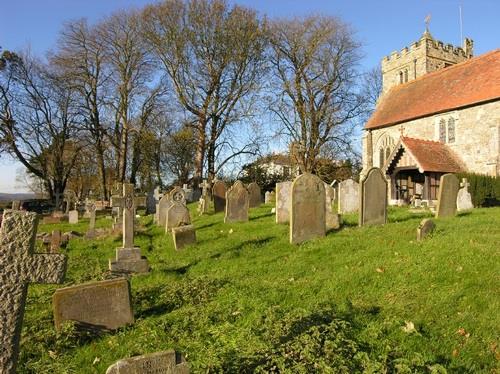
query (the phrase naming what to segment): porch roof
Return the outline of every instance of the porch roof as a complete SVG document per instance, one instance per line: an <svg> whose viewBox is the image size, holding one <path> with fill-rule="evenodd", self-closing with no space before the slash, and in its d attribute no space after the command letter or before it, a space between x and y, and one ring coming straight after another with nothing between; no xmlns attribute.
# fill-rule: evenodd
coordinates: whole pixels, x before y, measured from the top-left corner
<svg viewBox="0 0 500 374"><path fill-rule="evenodd" d="M420 173L429 172L458 173L465 170L460 160L446 144L440 142L406 137L402 136L386 162L384 168L385 173L396 166L402 154L406 151L413 159Z"/></svg>

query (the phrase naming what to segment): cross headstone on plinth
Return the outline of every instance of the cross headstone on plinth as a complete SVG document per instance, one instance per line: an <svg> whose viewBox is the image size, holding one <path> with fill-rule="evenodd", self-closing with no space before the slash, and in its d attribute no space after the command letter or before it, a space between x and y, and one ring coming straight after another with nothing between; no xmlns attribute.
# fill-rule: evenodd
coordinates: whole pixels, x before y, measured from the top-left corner
<svg viewBox="0 0 500 374"><path fill-rule="evenodd" d="M199 186L202 187L202 195L199 200L198 211L200 215L207 213L208 213L209 209L210 195L209 193L210 189L210 184L207 180L203 180L203 183Z"/></svg>
<svg viewBox="0 0 500 374"><path fill-rule="evenodd" d="M87 209L89 213L90 217L89 218L89 224L87 232L85 236L88 239L93 239L95 236L95 231L96 211L96 206L94 202L92 202L87 205Z"/></svg>
<svg viewBox="0 0 500 374"><path fill-rule="evenodd" d="M149 265L147 259L141 256L140 248L134 246L134 221L136 204L144 201L144 197L138 198L134 198L134 185L126 183L123 186L123 194L121 197L113 196L111 203L112 207L120 207L123 212L122 230L123 246L116 249L116 261L110 260L109 265L110 270L118 272L130 272L141 273L149 271Z"/></svg>
<svg viewBox="0 0 500 374"><path fill-rule="evenodd" d="M38 221L36 213L6 210L4 214L0 235L0 348L0 373L7 374L12 374L16 372L16 366L19 350L19 344L28 286L29 283L61 283L64 279L66 268L66 256L62 254L34 254L34 248Z"/></svg>
<svg viewBox="0 0 500 374"><path fill-rule="evenodd" d="M464 211L471 210L475 207L474 206L472 202L472 198L471 193L467 190L470 185L467 180L466 178L463 178L461 183L460 184L460 188L457 194L457 211L461 212Z"/></svg>

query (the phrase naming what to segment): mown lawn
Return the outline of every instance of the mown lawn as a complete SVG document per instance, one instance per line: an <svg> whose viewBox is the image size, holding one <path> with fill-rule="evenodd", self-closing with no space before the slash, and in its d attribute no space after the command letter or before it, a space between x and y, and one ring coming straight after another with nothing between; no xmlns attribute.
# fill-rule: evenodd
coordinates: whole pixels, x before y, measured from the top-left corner
<svg viewBox="0 0 500 374"><path fill-rule="evenodd" d="M152 217L144 217L136 242L151 262L151 274L134 276L131 280L135 324L112 333L96 336L79 333L70 325L58 335L53 328L51 297L57 285L30 285L24 324L19 367L19 373L104 373L107 367L120 358L173 348L185 354L193 373L216 372L250 373L255 372L326 373L378 372L445 372L498 373L500 356L500 281L500 208L481 209L449 219L437 220L437 232L423 242L415 242L416 228L424 215L413 214L402 208L390 209L388 225L375 227L357 228L355 215L345 217L345 227L322 238L297 246L288 243L288 225L275 225L270 205L252 210L249 223L223 224L223 213L197 217L194 204L191 209L197 231L198 244L180 252L174 251L171 237L152 224ZM69 267L65 286L107 277L107 263L122 239L115 236L89 241L82 238L73 239L63 252L69 255ZM41 225L38 231L50 231L57 227L84 232L87 225L85 221L78 225ZM97 226L111 226L111 219L100 218Z"/></svg>

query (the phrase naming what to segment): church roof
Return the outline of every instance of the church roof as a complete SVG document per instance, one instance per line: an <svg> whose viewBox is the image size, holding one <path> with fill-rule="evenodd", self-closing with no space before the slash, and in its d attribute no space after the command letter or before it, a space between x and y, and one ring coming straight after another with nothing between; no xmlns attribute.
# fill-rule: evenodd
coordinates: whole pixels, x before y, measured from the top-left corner
<svg viewBox="0 0 500 374"><path fill-rule="evenodd" d="M394 166L398 159L402 150L406 150L415 162L418 169L421 173L426 172L435 172L456 173L464 170L459 160L452 150L445 144L440 142L413 138L403 136L388 159L385 168L385 172Z"/></svg>
<svg viewBox="0 0 500 374"><path fill-rule="evenodd" d="M365 129L371 129L389 126L415 119L460 108L500 99L500 48L490 52L461 63L429 73L409 82L395 86L383 95L374 113L365 125Z"/></svg>

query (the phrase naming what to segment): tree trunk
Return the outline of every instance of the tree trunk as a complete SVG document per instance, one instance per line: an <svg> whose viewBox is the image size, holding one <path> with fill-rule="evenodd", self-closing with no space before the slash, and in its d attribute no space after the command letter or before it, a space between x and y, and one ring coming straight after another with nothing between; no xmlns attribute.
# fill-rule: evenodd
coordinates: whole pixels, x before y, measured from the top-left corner
<svg viewBox="0 0 500 374"><path fill-rule="evenodd" d="M97 160L98 164L99 176L101 184L101 199L103 200L107 200L108 198L107 183L106 171L104 159L104 151L101 140L99 139L96 144Z"/></svg>
<svg viewBox="0 0 500 374"><path fill-rule="evenodd" d="M126 125L122 130L121 138L120 143L119 168L118 180L122 183L125 183L126 176L127 158L128 136L128 129Z"/></svg>
<svg viewBox="0 0 500 374"><path fill-rule="evenodd" d="M197 143L195 157L195 161L194 165L195 167L195 171L193 181L194 188L198 188L201 183L203 175L203 168L205 152L205 147L206 137L205 130L206 122L201 121L197 128L198 132Z"/></svg>

